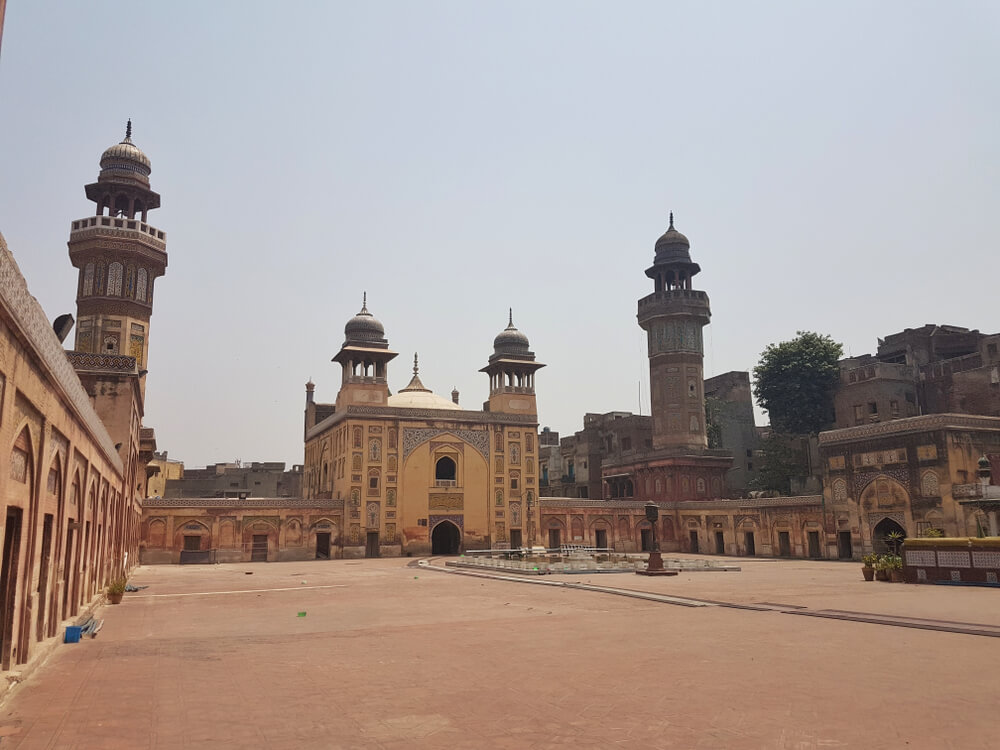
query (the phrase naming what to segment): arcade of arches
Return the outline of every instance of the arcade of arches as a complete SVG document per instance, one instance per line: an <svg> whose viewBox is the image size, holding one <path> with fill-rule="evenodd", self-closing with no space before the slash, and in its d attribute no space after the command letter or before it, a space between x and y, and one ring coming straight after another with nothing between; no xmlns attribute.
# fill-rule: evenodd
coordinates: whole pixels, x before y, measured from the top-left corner
<svg viewBox="0 0 1000 750"><path fill-rule="evenodd" d="M111 420L110 426L124 445L116 451L109 429L94 410L81 381L65 368L66 355L39 305L31 296L0 236L0 399L0 502L3 506L2 559L0 566L0 600L4 605L0 624L0 668L5 669L28 662L37 651L37 644L59 634L62 622L78 615L113 578L120 576L137 563L140 497L146 482L139 424L134 412L124 425ZM135 406L136 389L131 384L122 402Z"/></svg>

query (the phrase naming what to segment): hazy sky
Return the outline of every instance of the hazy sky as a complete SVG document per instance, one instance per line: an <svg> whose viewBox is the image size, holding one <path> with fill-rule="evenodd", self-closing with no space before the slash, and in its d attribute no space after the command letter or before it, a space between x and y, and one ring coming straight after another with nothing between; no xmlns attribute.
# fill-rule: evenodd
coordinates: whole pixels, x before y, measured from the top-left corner
<svg viewBox="0 0 1000 750"><path fill-rule="evenodd" d="M82 188L97 177L100 153L122 138L125 119L133 118L135 143L152 159L152 185L163 197L149 221L168 235L169 268L158 284L151 328L146 417L162 449L191 466L236 459L301 462L304 384L311 375L321 402L335 399L340 368L329 361L343 341L343 324L359 309L363 290L399 356L389 367L393 392L407 384L413 351L420 352L422 382L441 395L458 386L464 407L477 408L489 395L484 366L510 306L544 368L536 377L540 423L565 433L580 429L584 412L650 408L644 337L635 320L637 299L653 290L644 274L671 209L703 271L694 281L712 300L713 322L706 332L706 375L752 368L765 346L804 329L830 334L854 355L875 350L876 337L932 321L998 331L996 224L1000 199L1000 4L993 2L453 2L49 2L9 1L0 66L0 226L33 291L51 317L75 309L76 274L65 250L71 221L95 213Z"/></svg>

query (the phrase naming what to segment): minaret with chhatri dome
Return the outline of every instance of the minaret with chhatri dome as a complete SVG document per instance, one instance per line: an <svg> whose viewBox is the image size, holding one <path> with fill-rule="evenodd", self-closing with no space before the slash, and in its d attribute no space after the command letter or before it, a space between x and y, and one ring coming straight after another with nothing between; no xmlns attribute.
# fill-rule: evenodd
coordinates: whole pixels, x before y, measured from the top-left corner
<svg viewBox="0 0 1000 750"><path fill-rule="evenodd" d="M153 310L155 280L166 272L167 258L165 233L147 222L148 212L160 206L160 195L150 188L151 164L149 158L132 142L132 127L130 119L126 126L124 139L103 152L97 181L85 186L87 198L96 204L94 215L73 222L68 243L70 260L78 270L75 352L107 356L125 355L134 358L140 376L139 385L144 394L148 362L150 318Z"/></svg>
<svg viewBox="0 0 1000 750"><path fill-rule="evenodd" d="M628 498L659 501L706 499L722 497L725 473L732 466L732 456L725 451L709 449L705 419L703 327L709 323L711 315L708 294L693 287L693 279L702 269L691 259L689 239L674 227L674 217L671 211L668 229L655 243L653 264L644 272L654 282L654 292L638 300L638 324L646 332L650 379L650 401L653 426L651 450L624 461L609 460L601 467L606 497L614 499Z"/></svg>

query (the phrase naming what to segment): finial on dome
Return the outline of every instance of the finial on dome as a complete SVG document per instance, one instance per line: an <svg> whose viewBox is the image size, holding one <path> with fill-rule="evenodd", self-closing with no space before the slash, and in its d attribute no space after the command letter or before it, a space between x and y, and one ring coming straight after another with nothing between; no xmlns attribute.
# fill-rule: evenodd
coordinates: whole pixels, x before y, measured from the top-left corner
<svg viewBox="0 0 1000 750"><path fill-rule="evenodd" d="M415 376L418 375L419 368L418 363L418 356L416 352L415 352L414 356L413 373Z"/></svg>
<svg viewBox="0 0 1000 750"><path fill-rule="evenodd" d="M131 137L132 126L130 117L127 122L125 139L130 141Z"/></svg>
<svg viewBox="0 0 1000 750"><path fill-rule="evenodd" d="M509 329L513 329L512 315L512 308L513 307L509 308L509 318L508 327Z"/></svg>
<svg viewBox="0 0 1000 750"><path fill-rule="evenodd" d="M674 229L674 218L672 210L669 215L669 229Z"/></svg>
<svg viewBox="0 0 1000 750"><path fill-rule="evenodd" d="M363 307L362 305L361 313L368 313L367 306L367 295L366 291L363 291Z"/></svg>

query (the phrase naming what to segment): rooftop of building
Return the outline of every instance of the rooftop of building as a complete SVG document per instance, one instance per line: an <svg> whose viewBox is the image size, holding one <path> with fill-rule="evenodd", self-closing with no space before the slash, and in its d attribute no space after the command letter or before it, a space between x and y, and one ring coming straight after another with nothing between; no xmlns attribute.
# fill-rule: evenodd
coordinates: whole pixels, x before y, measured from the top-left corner
<svg viewBox="0 0 1000 750"><path fill-rule="evenodd" d="M941 413L895 419L890 421L831 430L819 433L819 442L821 446L889 435L896 435L939 430L975 430L1000 431L1000 417L996 417L951 413Z"/></svg>
<svg viewBox="0 0 1000 750"><path fill-rule="evenodd" d="M251 497L162 497L148 498L143 501L143 508L298 508L337 509L344 507L344 499L310 499L286 497Z"/></svg>

